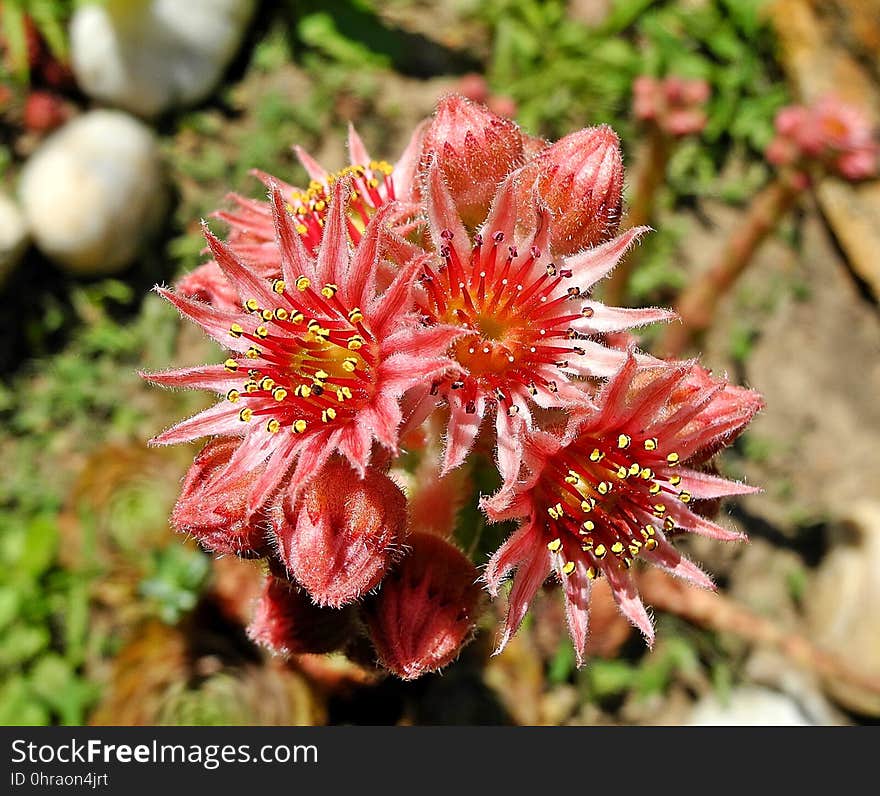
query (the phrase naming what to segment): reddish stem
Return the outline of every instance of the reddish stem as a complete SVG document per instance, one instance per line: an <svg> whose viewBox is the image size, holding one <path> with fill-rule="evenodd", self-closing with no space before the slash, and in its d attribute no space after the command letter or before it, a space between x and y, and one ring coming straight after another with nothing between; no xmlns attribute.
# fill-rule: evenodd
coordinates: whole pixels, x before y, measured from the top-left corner
<svg viewBox="0 0 880 796"><path fill-rule="evenodd" d="M648 224L652 216L656 193L665 180L668 161L671 152L670 139L655 125L651 125L648 130L640 167L634 191L633 200L628 210L624 228L632 228ZM637 262L639 247L630 250L611 274L605 286L605 300L608 305L620 306L625 299L631 275Z"/></svg>
<svg viewBox="0 0 880 796"><path fill-rule="evenodd" d="M679 297L676 310L682 321L668 326L659 347L667 356L676 357L711 325L721 299L743 272L759 246L793 204L799 193L796 182L787 176L779 176L760 191L754 198L743 221L736 228L725 244L719 257L714 265L694 278L683 290Z"/></svg>

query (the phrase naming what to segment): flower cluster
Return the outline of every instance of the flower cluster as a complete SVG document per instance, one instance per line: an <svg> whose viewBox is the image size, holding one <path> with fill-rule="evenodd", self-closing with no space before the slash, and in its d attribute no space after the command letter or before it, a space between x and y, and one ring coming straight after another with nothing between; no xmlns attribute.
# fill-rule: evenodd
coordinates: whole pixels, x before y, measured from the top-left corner
<svg viewBox="0 0 880 796"><path fill-rule="evenodd" d="M144 375L155 384L210 390L219 402L154 438L155 445L210 438L186 478L171 522L213 552L266 559L268 575L250 630L253 639L285 654L362 649L366 637L383 667L403 678L414 678L448 664L474 633L484 603L480 570L453 542L457 508L476 493L462 465L490 451L498 470L499 490L481 503L490 521L517 519L520 526L493 556L481 578L494 597L505 575L516 569L500 650L515 631L537 589L551 576L562 583L571 635L580 660L586 639L590 583L604 574L623 612L650 640L653 630L628 572L638 557L708 587L712 583L671 544L675 534L686 530L723 539L740 538L708 520L704 501L752 490L706 473L705 462L742 430L762 404L756 393L716 380L694 362L664 362L636 350L627 330L674 318L666 309L608 307L592 298L591 291L646 230L638 227L619 234L623 169L618 137L606 126L581 130L553 144L526 136L513 122L461 97L449 96L417 131L396 166L372 161L353 129L349 141L352 166L332 175L297 151L313 182L304 192L265 174L268 202L232 197L235 210L217 215L230 226L226 243L205 230L211 261L160 294L229 351L220 364Z"/></svg>
<svg viewBox="0 0 880 796"><path fill-rule="evenodd" d="M633 82L633 113L637 119L653 124L666 135L678 137L699 133L706 126L707 118L704 107L710 96L710 85L703 79L687 79L675 76L670 76L660 79L642 74Z"/></svg>
<svg viewBox="0 0 880 796"><path fill-rule="evenodd" d="M829 94L811 105L794 105L781 108L775 119L776 135L767 148L766 157L771 163L797 171L808 170L811 165L817 165L831 173L853 182L877 175L880 150L874 136L871 123L861 110Z"/></svg>

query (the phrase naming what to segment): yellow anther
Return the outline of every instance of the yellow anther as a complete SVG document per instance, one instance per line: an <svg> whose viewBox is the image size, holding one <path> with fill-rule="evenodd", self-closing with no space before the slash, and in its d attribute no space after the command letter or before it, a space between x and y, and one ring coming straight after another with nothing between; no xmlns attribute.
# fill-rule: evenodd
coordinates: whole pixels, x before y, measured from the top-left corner
<svg viewBox="0 0 880 796"><path fill-rule="evenodd" d="M336 410L332 407L329 407L322 411L322 422L326 423L330 422L336 418L337 414Z"/></svg>
<svg viewBox="0 0 880 796"><path fill-rule="evenodd" d="M619 449L626 449L630 446L631 442L631 438L629 435L621 433L618 438L617 445Z"/></svg>
<svg viewBox="0 0 880 796"><path fill-rule="evenodd" d="M616 474L619 479L625 479L628 475L628 470L624 465L618 466Z"/></svg>
<svg viewBox="0 0 880 796"><path fill-rule="evenodd" d="M347 348L354 351L360 350L364 344L364 339L359 335L355 335L348 339Z"/></svg>
<svg viewBox="0 0 880 796"><path fill-rule="evenodd" d="M555 507L551 506L547 510L550 517L555 520L558 520L560 517Z"/></svg>
<svg viewBox="0 0 880 796"><path fill-rule="evenodd" d="M595 523L591 520L587 520L582 523L582 527L584 531L589 532L593 531L595 528Z"/></svg>
<svg viewBox="0 0 880 796"><path fill-rule="evenodd" d="M676 466L679 462L680 458L678 453L672 452L667 455L666 459L668 466Z"/></svg>
<svg viewBox="0 0 880 796"><path fill-rule="evenodd" d="M294 396L305 399L310 397L312 393L312 388L308 385L298 385L294 390Z"/></svg>
<svg viewBox="0 0 880 796"><path fill-rule="evenodd" d="M605 455L597 448L590 453L589 458L591 462L597 462L601 460Z"/></svg>
<svg viewBox="0 0 880 796"><path fill-rule="evenodd" d="M645 549L648 551L652 551L656 549L658 545L658 541L654 538L648 538L645 543Z"/></svg>
<svg viewBox="0 0 880 796"><path fill-rule="evenodd" d="M304 224L299 224L295 226L296 233L303 235L308 232L308 228ZM305 215L306 209L304 208L299 208L298 211L301 215Z"/></svg>
<svg viewBox="0 0 880 796"><path fill-rule="evenodd" d="M275 385L274 380L269 377L263 377L259 383L260 390L271 391Z"/></svg>
<svg viewBox="0 0 880 796"><path fill-rule="evenodd" d="M686 491L681 491L679 494L679 499L684 503L688 503L692 500L692 495Z"/></svg>
<svg viewBox="0 0 880 796"><path fill-rule="evenodd" d="M649 493L653 495L657 494L661 491L661 487L659 483L653 482L649 488Z"/></svg>
<svg viewBox="0 0 880 796"><path fill-rule="evenodd" d="M632 463L629 468L628 472L630 476L635 476L639 474L640 470L640 465L637 463Z"/></svg>
<svg viewBox="0 0 880 796"><path fill-rule="evenodd" d="M338 290L338 285L330 283L328 283L321 289L321 293L324 297L329 299L333 298Z"/></svg>
<svg viewBox="0 0 880 796"><path fill-rule="evenodd" d="M293 432L297 434L304 433L307 427L306 421L302 419L298 419L293 423L292 428Z"/></svg>
<svg viewBox="0 0 880 796"><path fill-rule="evenodd" d="M256 299L250 298L245 301L244 304L245 309L250 312L256 312L260 309L259 304Z"/></svg>
<svg viewBox="0 0 880 796"><path fill-rule="evenodd" d="M224 368L229 372L235 372L238 368L238 363L234 359L230 358L224 362Z"/></svg>
<svg viewBox="0 0 880 796"><path fill-rule="evenodd" d="M646 451L653 451L657 449L658 443L657 438L649 438L644 440L643 446Z"/></svg>
<svg viewBox="0 0 880 796"><path fill-rule="evenodd" d="M323 381L329 378L329 374L325 371L323 369L319 369L319 370L315 372L314 377L316 380Z"/></svg>
<svg viewBox="0 0 880 796"><path fill-rule="evenodd" d="M595 547L594 552L595 557L601 560L601 559L605 557L607 550L604 544L600 544Z"/></svg>
<svg viewBox="0 0 880 796"><path fill-rule="evenodd" d="M557 538L547 544L548 550L553 553L557 553L562 547L562 543L561 539Z"/></svg>
<svg viewBox="0 0 880 796"><path fill-rule="evenodd" d="M354 324L358 323L363 320L364 317L362 311L356 307L349 311L348 316L349 321Z"/></svg>
<svg viewBox="0 0 880 796"><path fill-rule="evenodd" d="M250 407L245 407L240 411L239 416L240 421L244 422L248 422L252 419L253 415L253 411Z"/></svg>
<svg viewBox="0 0 880 796"><path fill-rule="evenodd" d="M274 310L273 317L278 320L282 321L286 321L290 317L289 313L285 308L279 307Z"/></svg>
<svg viewBox="0 0 880 796"><path fill-rule="evenodd" d="M587 578L590 580L594 580L597 576L597 571L593 566L589 566L586 571Z"/></svg>
<svg viewBox="0 0 880 796"><path fill-rule="evenodd" d="M260 388L257 382L251 379L244 383L244 388L247 393L251 393L255 392Z"/></svg>
<svg viewBox="0 0 880 796"><path fill-rule="evenodd" d="M675 522L671 517L667 517L664 521L664 529L667 531L671 531L675 530Z"/></svg>
<svg viewBox="0 0 880 796"><path fill-rule="evenodd" d="M230 327L229 333L232 337L239 338L243 333L243 328L237 323L233 323Z"/></svg>
<svg viewBox="0 0 880 796"><path fill-rule="evenodd" d="M643 468L640 473L640 477L646 480L653 479L654 473L651 468Z"/></svg>
<svg viewBox="0 0 880 796"><path fill-rule="evenodd" d="M621 558L621 562L623 565L625 569L627 569L631 568L633 562L631 558L625 556Z"/></svg>
<svg viewBox="0 0 880 796"><path fill-rule="evenodd" d="M296 287L300 292L304 292L310 287L311 283L309 279L305 276L301 276L297 278L295 283Z"/></svg>
<svg viewBox="0 0 880 796"><path fill-rule="evenodd" d="M314 208L317 213L323 212L326 208L326 202L323 200L318 200L315 204Z"/></svg>
<svg viewBox="0 0 880 796"><path fill-rule="evenodd" d="M303 313L299 311L295 311L290 317L291 322L295 324L301 324L304 319Z"/></svg>
<svg viewBox="0 0 880 796"><path fill-rule="evenodd" d="M646 539L655 535L656 531L655 527L650 524L646 524L642 530L642 536Z"/></svg>
<svg viewBox="0 0 880 796"><path fill-rule="evenodd" d="M235 389L230 389L226 395L226 399L233 403L237 402L240 397L240 392Z"/></svg>
<svg viewBox="0 0 880 796"><path fill-rule="evenodd" d="M612 543L611 552L616 555L622 554L624 550L624 545L619 541Z"/></svg>
<svg viewBox="0 0 880 796"><path fill-rule="evenodd" d="M284 280L280 279L273 280L272 289L276 294L284 294L286 287Z"/></svg>
<svg viewBox="0 0 880 796"><path fill-rule="evenodd" d="M612 490L613 486L610 482L606 481L602 481L596 487L598 492L602 495L606 495Z"/></svg>
<svg viewBox="0 0 880 796"><path fill-rule="evenodd" d="M269 333L267 327L263 325L259 325L255 330L255 335L263 339L267 338Z"/></svg>
<svg viewBox="0 0 880 796"><path fill-rule="evenodd" d="M675 475L675 476L670 477L669 482L672 486L676 486L680 484L682 479L680 475Z"/></svg>
<svg viewBox="0 0 880 796"><path fill-rule="evenodd" d="M280 422L276 419L273 418L268 421L266 425L266 429L269 433L274 434L279 432L281 427Z"/></svg>
<svg viewBox="0 0 880 796"><path fill-rule="evenodd" d="M576 474L571 474L571 473L565 477L565 482L573 485L578 483L580 479Z"/></svg>
<svg viewBox="0 0 880 796"><path fill-rule="evenodd" d="M342 387L337 389L336 393L337 395L337 400L341 403L347 400L352 398L352 393L349 387Z"/></svg>
<svg viewBox="0 0 880 796"><path fill-rule="evenodd" d="M288 394L287 390L282 387L276 387L272 392L272 396L277 402L281 402L286 398Z"/></svg>
<svg viewBox="0 0 880 796"><path fill-rule="evenodd" d="M343 360L341 367L347 372L351 373L355 371L357 367L358 360L353 357L348 357Z"/></svg>
<svg viewBox="0 0 880 796"><path fill-rule="evenodd" d="M657 503L659 504L654 504L653 509L653 513L658 516L662 516L666 512L667 508L665 504L661 504Z"/></svg>
<svg viewBox="0 0 880 796"><path fill-rule="evenodd" d="M258 359L261 355L261 351L257 348L252 346L246 351L245 356L250 359Z"/></svg>
<svg viewBox="0 0 880 796"><path fill-rule="evenodd" d="M631 555L634 557L639 553L642 544L636 540L634 540L628 545L628 549Z"/></svg>
<svg viewBox="0 0 880 796"><path fill-rule="evenodd" d="M596 505L596 500L591 497L586 499L581 502L581 508L584 513L589 513L594 509Z"/></svg>
<svg viewBox="0 0 880 796"><path fill-rule="evenodd" d="M274 311L270 309L263 309L260 314L263 320L268 322L274 318Z"/></svg>
<svg viewBox="0 0 880 796"><path fill-rule="evenodd" d="M576 566L573 561L569 561L562 567L562 571L563 575L567 576L571 574L574 570Z"/></svg>

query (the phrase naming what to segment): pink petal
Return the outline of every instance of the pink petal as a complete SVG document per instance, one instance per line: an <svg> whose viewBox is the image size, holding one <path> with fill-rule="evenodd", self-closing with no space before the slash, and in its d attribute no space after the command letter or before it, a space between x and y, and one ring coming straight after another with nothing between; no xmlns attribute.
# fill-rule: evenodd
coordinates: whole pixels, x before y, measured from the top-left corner
<svg viewBox="0 0 880 796"><path fill-rule="evenodd" d="M679 475L682 479L678 488L691 494L694 499L713 499L727 496L753 494L761 492L760 488L750 486L740 482L728 480L720 477L684 468L677 468L678 472L674 473L671 469L664 475Z"/></svg>
<svg viewBox="0 0 880 796"><path fill-rule="evenodd" d="M300 146L294 146L294 151L298 159L305 169L311 179L325 184L329 173Z"/></svg>
<svg viewBox="0 0 880 796"><path fill-rule="evenodd" d="M496 409L496 428L497 442L496 449L497 465L502 478L505 483L516 480L521 469L523 448L520 434L524 422L517 417L511 417L500 404Z"/></svg>
<svg viewBox="0 0 880 796"><path fill-rule="evenodd" d="M398 159L393 171L392 178L396 199L407 199L412 195L416 179L416 173L421 155L422 145L422 139L429 124L429 120L423 120L415 129L404 151Z"/></svg>
<svg viewBox="0 0 880 796"><path fill-rule="evenodd" d="M515 576L508 603L508 612L504 630L493 655L496 655L503 651L512 636L519 628L535 595L551 571L549 553L543 545L521 564Z"/></svg>
<svg viewBox="0 0 880 796"><path fill-rule="evenodd" d="M391 284L381 296L375 305L370 309L369 316L372 330L380 339L387 336L387 327L397 325L393 322L398 320L400 316L410 310L412 303L412 293L413 281L417 273L421 268L421 262L415 261L402 267Z"/></svg>
<svg viewBox="0 0 880 796"><path fill-rule="evenodd" d="M151 383L168 387L179 387L210 390L218 394L224 395L231 389L241 385L241 379L234 376L221 365L208 365L199 367L179 369L153 373L139 372L140 376Z"/></svg>
<svg viewBox="0 0 880 796"><path fill-rule="evenodd" d="M270 188L270 194L277 241L281 257L281 269L283 279L292 285L299 276L304 275L317 282L313 259L309 256L301 237L296 231L293 220L287 210L285 201L277 184L273 183Z"/></svg>
<svg viewBox="0 0 880 796"><path fill-rule="evenodd" d="M422 356L435 356L445 353L453 342L465 335L474 334L471 330L461 327L446 325L435 325L420 329L412 329L405 326L385 339L387 347L395 353Z"/></svg>
<svg viewBox="0 0 880 796"><path fill-rule="evenodd" d="M647 561L677 577L681 578L701 588L709 590L715 590L716 586L708 575L701 570L698 566L684 556L665 539L661 539L654 551L643 550L641 554Z"/></svg>
<svg viewBox="0 0 880 796"><path fill-rule="evenodd" d="M401 394L410 388L418 384L441 376L456 366L452 360L441 357L429 359L419 356L404 354L393 354L381 362L378 368L377 380L383 385L383 389L395 394Z"/></svg>
<svg viewBox="0 0 880 796"><path fill-rule="evenodd" d="M644 606L638 594L634 584L628 572L624 571L613 562L603 571L607 578L615 600L623 616L642 632L649 647L653 647L654 639L654 632L653 623Z"/></svg>
<svg viewBox="0 0 880 796"><path fill-rule="evenodd" d="M362 478L370 459L372 438L369 430L357 423L349 422L340 431L337 443L338 450L346 457L351 465Z"/></svg>
<svg viewBox="0 0 880 796"><path fill-rule="evenodd" d="M441 470L441 477L462 464L470 451L480 427L485 411L485 399L481 396L474 401L474 412L468 413L463 403L456 398L450 399L450 416L443 456L443 462Z"/></svg>
<svg viewBox="0 0 880 796"><path fill-rule="evenodd" d="M427 180L427 206L431 232L434 244L438 251L444 244L454 248L462 262L467 262L470 256L471 243L464 225L461 220L452 197L443 177L440 167L435 160L429 168ZM446 230L452 233L451 241L444 239L440 234Z"/></svg>
<svg viewBox="0 0 880 796"><path fill-rule="evenodd" d="M164 298L176 307L181 314L201 326L210 337L225 347L233 351L244 352L251 346L250 342L243 338L235 338L230 335L230 326L241 318L242 313L218 310L202 302L186 298L161 287L156 287L156 291Z"/></svg>
<svg viewBox="0 0 880 796"><path fill-rule="evenodd" d="M650 230L650 227L637 227L630 229L609 241L600 245L580 252L564 259L565 266L573 271L573 280L584 292L609 273L615 266L634 241Z"/></svg>
<svg viewBox="0 0 880 796"><path fill-rule="evenodd" d="M375 397L371 406L363 411L357 422L365 427L382 444L389 449L396 450L398 442L398 431L402 418L401 408L398 400L386 393L379 393Z"/></svg>
<svg viewBox="0 0 880 796"><path fill-rule="evenodd" d="M278 488L291 468L298 453L297 449L303 444L298 436L291 434L280 442L272 453L271 459L265 470L252 485L249 496L248 511L252 513L261 508Z"/></svg>
<svg viewBox="0 0 880 796"><path fill-rule="evenodd" d="M512 569L518 567L531 556L533 550L542 548L541 534L535 525L525 524L519 527L495 552L488 563L484 575L487 589L492 597L497 597L502 582ZM548 555L547 564L547 572L549 575L550 563Z"/></svg>
<svg viewBox="0 0 880 796"><path fill-rule="evenodd" d="M640 308L636 309L628 308L610 307L594 301L584 301L583 306L592 310L594 314L589 318L582 318L572 322L572 326L576 331L587 334L607 333L620 331L658 322L666 322L674 319L678 316L673 311L660 308Z"/></svg>
<svg viewBox="0 0 880 796"><path fill-rule="evenodd" d="M359 165L368 166L371 160L371 158L364 145L353 124L349 122L348 131L348 146L351 165Z"/></svg>
<svg viewBox="0 0 880 796"><path fill-rule="evenodd" d="M588 636L590 594L591 590L591 582L586 573L587 565L582 559L575 559L575 570L568 575L560 575L564 591L566 617L570 635L575 652L578 668L584 664L584 653Z"/></svg>
<svg viewBox="0 0 880 796"><path fill-rule="evenodd" d="M337 284L344 281L345 271L350 258L346 220L347 198L351 190L351 181L347 178L335 182L332 189L332 194L319 249L317 255L316 275L320 284L331 283Z"/></svg>
<svg viewBox="0 0 880 796"><path fill-rule="evenodd" d="M238 436L244 432L244 425L239 418L239 409L229 403L224 401L198 413L192 417L177 424L149 441L151 445L168 445L191 441L205 436L220 435L227 435Z"/></svg>
<svg viewBox="0 0 880 796"><path fill-rule="evenodd" d="M207 226L203 226L203 231L211 251L218 265L225 275L236 288L242 300L253 298L259 302L261 307L273 306L273 295L267 280L257 277L254 272L241 263L229 247L221 242L208 230Z"/></svg>

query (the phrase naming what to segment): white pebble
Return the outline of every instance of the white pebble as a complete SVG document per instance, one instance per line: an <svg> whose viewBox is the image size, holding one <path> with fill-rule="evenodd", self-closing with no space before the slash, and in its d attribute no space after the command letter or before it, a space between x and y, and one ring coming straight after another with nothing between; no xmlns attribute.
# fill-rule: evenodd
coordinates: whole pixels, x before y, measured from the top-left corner
<svg viewBox="0 0 880 796"><path fill-rule="evenodd" d="M153 116L172 108L194 104L207 97L238 49L255 6L254 0L108 0L104 3L82 5L75 13L70 26L71 63L79 85L90 96L126 109L143 116Z"/></svg>
<svg viewBox="0 0 880 796"><path fill-rule="evenodd" d="M15 201L3 193L0 193L0 286L5 281L7 277L19 263L29 241L29 234L24 216Z"/></svg>
<svg viewBox="0 0 880 796"><path fill-rule="evenodd" d="M58 264L76 273L93 275L117 272L130 263L156 228L164 213L166 200L158 148L152 131L138 120L120 111L96 110L78 117L49 137L27 162L22 172L19 190L22 208L36 243L40 250Z"/></svg>

